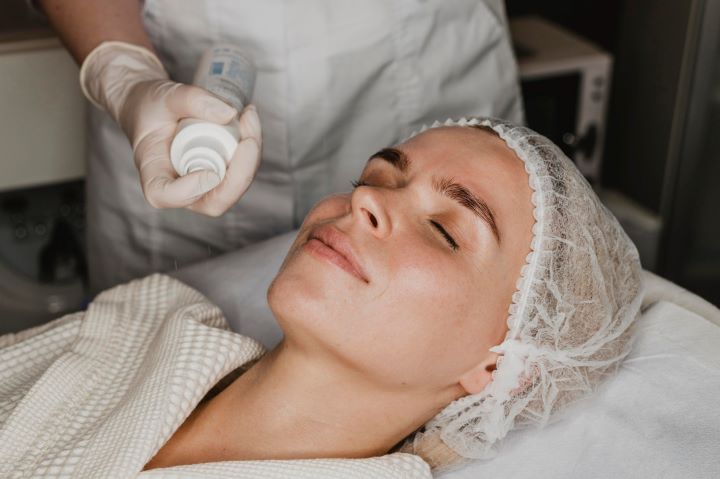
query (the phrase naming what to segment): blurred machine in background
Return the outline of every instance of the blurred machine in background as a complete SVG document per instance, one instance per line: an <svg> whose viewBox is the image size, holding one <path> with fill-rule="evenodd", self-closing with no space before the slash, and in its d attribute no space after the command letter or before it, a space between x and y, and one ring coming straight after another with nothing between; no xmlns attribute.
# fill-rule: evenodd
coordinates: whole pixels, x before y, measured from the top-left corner
<svg viewBox="0 0 720 479"><path fill-rule="evenodd" d="M0 333L21 329L45 322L64 313L81 309L84 304L87 278L83 239L85 223L83 195L83 182L75 182L0 193Z"/></svg>
<svg viewBox="0 0 720 479"><path fill-rule="evenodd" d="M559 145L576 164L585 177L594 185L599 184L602 164L607 108L610 92L612 56L586 40L555 24L538 16L514 17L509 23L518 64L527 124Z"/></svg>

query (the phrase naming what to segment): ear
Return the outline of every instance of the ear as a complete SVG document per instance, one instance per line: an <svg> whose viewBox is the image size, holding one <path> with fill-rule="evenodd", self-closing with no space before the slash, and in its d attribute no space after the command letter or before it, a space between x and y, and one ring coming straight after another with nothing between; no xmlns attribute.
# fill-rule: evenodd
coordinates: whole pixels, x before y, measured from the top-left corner
<svg viewBox="0 0 720 479"><path fill-rule="evenodd" d="M462 375L459 381L459 383L468 394L476 394L482 391L485 387L492 379L492 373L496 368L496 364L499 354L489 352L486 358Z"/></svg>

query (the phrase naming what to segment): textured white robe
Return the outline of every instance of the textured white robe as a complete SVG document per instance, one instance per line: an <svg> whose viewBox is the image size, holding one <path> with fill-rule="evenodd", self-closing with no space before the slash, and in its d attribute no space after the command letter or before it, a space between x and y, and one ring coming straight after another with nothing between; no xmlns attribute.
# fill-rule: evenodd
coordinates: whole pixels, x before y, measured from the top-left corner
<svg viewBox="0 0 720 479"><path fill-rule="evenodd" d="M431 478L430 468L419 456L397 453L366 459L329 459L229 461L162 468L141 472L143 467L170 438L211 388L230 372L261 356L265 349L257 341L229 330L221 311L195 290L168 276L157 274L104 291L84 312L72 314L35 328L0 337L0 478L29 477L94 477L113 478L132 477L323 478Z"/></svg>

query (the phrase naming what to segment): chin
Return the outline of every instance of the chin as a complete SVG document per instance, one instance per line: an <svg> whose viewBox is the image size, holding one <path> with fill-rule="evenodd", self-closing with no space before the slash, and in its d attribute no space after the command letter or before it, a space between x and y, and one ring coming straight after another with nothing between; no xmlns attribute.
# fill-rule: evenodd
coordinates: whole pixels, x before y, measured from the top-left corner
<svg viewBox="0 0 720 479"><path fill-rule="evenodd" d="M333 290L337 288L337 280L333 285L333 280L327 273L309 268L307 264L298 264L297 257L290 261L277 275L268 288L267 299L270 308L283 330L287 332L294 324L287 324L307 320L315 322L320 318L334 316L328 309L333 303L332 297L337 298L337 294L333 294Z"/></svg>

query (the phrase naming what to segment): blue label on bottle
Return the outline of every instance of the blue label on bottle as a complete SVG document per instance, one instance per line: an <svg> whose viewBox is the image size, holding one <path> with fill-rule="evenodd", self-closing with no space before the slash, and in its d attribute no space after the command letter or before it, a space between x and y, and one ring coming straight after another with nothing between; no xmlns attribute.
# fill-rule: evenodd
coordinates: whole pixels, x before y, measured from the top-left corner
<svg viewBox="0 0 720 479"><path fill-rule="evenodd" d="M213 62L211 65L211 69L210 74L213 75L221 75L223 72L224 62Z"/></svg>

